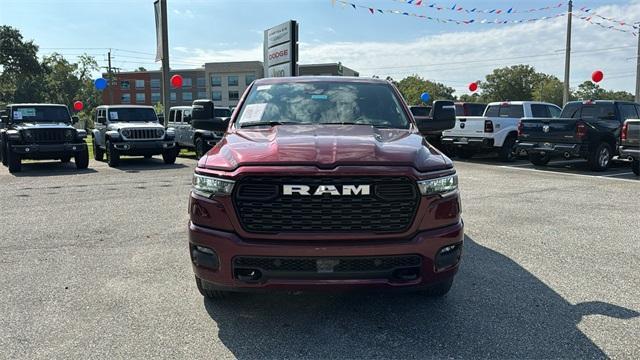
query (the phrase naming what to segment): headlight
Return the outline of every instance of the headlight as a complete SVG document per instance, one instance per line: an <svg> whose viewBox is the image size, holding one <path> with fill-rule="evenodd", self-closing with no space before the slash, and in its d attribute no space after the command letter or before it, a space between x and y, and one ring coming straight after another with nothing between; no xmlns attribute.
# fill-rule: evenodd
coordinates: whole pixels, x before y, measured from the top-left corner
<svg viewBox="0 0 640 360"><path fill-rule="evenodd" d="M33 134L31 130L26 130L22 131L23 140L28 141L32 141L33 139Z"/></svg>
<svg viewBox="0 0 640 360"><path fill-rule="evenodd" d="M121 132L121 133L123 137L128 137L126 138L130 137L131 133L130 130L124 129Z"/></svg>
<svg viewBox="0 0 640 360"><path fill-rule="evenodd" d="M76 134L75 130L71 129L66 129L64 133L65 139L67 141L71 141L75 139L76 135Z"/></svg>
<svg viewBox="0 0 640 360"><path fill-rule="evenodd" d="M230 195L234 187L235 181L205 176L194 173L192 184L192 191L197 194L205 197L209 198L216 195Z"/></svg>
<svg viewBox="0 0 640 360"><path fill-rule="evenodd" d="M158 137L158 138L163 136L164 134L164 130L162 129L156 129L156 137Z"/></svg>
<svg viewBox="0 0 640 360"><path fill-rule="evenodd" d="M458 189L458 178L456 174L448 176L433 179L423 180L417 182L419 188L422 195L446 194L454 191Z"/></svg>

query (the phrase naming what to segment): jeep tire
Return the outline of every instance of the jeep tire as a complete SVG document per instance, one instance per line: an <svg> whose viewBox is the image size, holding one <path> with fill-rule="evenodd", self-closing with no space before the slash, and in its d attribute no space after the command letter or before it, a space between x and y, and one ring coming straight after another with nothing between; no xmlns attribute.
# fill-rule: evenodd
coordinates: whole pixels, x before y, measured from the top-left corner
<svg viewBox="0 0 640 360"><path fill-rule="evenodd" d="M549 162L551 157L547 154L543 155L539 153L529 153L529 160L533 165L538 166L546 166Z"/></svg>
<svg viewBox="0 0 640 360"><path fill-rule="evenodd" d="M78 170L87 169L89 164L89 158L88 147L85 145L81 151L77 152L76 153L74 157L75 165Z"/></svg>
<svg viewBox="0 0 640 360"><path fill-rule="evenodd" d="M0 141L0 158L2 162L2 165L7 166L8 166L8 163L6 151L6 147L4 142Z"/></svg>
<svg viewBox="0 0 640 360"><path fill-rule="evenodd" d="M20 172L22 168L21 165L21 158L20 154L18 154L11 150L9 144L7 144L6 152L5 154L7 158L8 168L10 173L13 173Z"/></svg>
<svg viewBox="0 0 640 360"><path fill-rule="evenodd" d="M599 172L607 170L611 162L612 154L611 146L607 142L603 142L589 152L587 160L590 170Z"/></svg>
<svg viewBox="0 0 640 360"><path fill-rule="evenodd" d="M97 141L95 137L93 139L93 148L94 160L99 161L103 161L104 159L104 151L97 143Z"/></svg>
<svg viewBox="0 0 640 360"><path fill-rule="evenodd" d="M168 149L164 149L162 153L162 157L165 164L174 164L176 160L177 156L177 153L174 148L170 148Z"/></svg>
<svg viewBox="0 0 640 360"><path fill-rule="evenodd" d="M195 148L196 157L199 159L206 153L205 144L204 140L200 137L197 137L194 142Z"/></svg>
<svg viewBox="0 0 640 360"><path fill-rule="evenodd" d="M107 162L110 168L111 167L117 167L120 163L120 155L118 151L113 145L110 140L106 140L106 148Z"/></svg>

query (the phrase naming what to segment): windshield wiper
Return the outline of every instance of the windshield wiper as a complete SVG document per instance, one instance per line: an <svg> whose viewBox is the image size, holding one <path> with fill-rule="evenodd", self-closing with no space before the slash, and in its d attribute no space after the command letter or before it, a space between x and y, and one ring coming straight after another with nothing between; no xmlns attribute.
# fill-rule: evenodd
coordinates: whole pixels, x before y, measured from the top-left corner
<svg viewBox="0 0 640 360"><path fill-rule="evenodd" d="M293 122L269 121L254 121L256 122L251 122L241 123L241 128L260 126L269 126L271 127L279 125L284 125L299 124L301 123Z"/></svg>

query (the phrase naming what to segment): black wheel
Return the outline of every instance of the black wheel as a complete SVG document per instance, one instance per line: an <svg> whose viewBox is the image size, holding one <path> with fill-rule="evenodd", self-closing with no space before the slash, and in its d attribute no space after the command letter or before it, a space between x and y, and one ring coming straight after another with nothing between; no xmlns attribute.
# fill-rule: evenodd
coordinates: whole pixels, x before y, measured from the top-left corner
<svg viewBox="0 0 640 360"><path fill-rule="evenodd" d="M456 156L457 156L463 159L470 159L475 155L475 151L471 149L467 148L457 148L455 152Z"/></svg>
<svg viewBox="0 0 640 360"><path fill-rule="evenodd" d="M446 295L450 290L453 284L453 277L445 281L434 285L424 290L420 291L422 295L430 297L442 297Z"/></svg>
<svg viewBox="0 0 640 360"><path fill-rule="evenodd" d="M516 137L512 136L508 136L505 140L502 146L499 151L499 159L504 162L512 162L516 160L515 146L516 144Z"/></svg>
<svg viewBox="0 0 640 360"><path fill-rule="evenodd" d="M93 148L94 160L99 161L103 161L104 157L104 151L102 148L101 149L97 143L95 136L93 139Z"/></svg>
<svg viewBox="0 0 640 360"><path fill-rule="evenodd" d="M634 159L632 163L632 170L636 175L640 176L640 159Z"/></svg>
<svg viewBox="0 0 640 360"><path fill-rule="evenodd" d="M177 154L176 150L172 148L170 149L165 149L162 154L163 160L165 164L174 164L176 160Z"/></svg>
<svg viewBox="0 0 640 360"><path fill-rule="evenodd" d="M543 166L547 165L550 160L550 156L548 154L542 155L538 153L530 153L529 156L529 161L533 164L537 166Z"/></svg>
<svg viewBox="0 0 640 360"><path fill-rule="evenodd" d="M116 167L119 165L120 161L120 155L117 149L113 146L109 140L107 140L106 144L106 148L107 162L110 167Z"/></svg>
<svg viewBox="0 0 640 360"><path fill-rule="evenodd" d="M596 148L591 151L588 156L588 162L589 168L593 171L605 171L609 166L611 161L612 155L611 146L606 143L600 143Z"/></svg>
<svg viewBox="0 0 640 360"><path fill-rule="evenodd" d="M228 292L217 290L209 289L204 287L202 281L202 280L197 277L196 276L196 281L197 287L202 296L212 300L218 300L226 298L228 294Z"/></svg>
<svg viewBox="0 0 640 360"><path fill-rule="evenodd" d="M2 163L4 166L8 166L8 161L7 156L6 145L4 142L0 142L0 158L2 159Z"/></svg>
<svg viewBox="0 0 640 360"><path fill-rule="evenodd" d="M152 157L152 155L145 155L144 158L147 159L151 159Z"/></svg>
<svg viewBox="0 0 640 360"><path fill-rule="evenodd" d="M9 144L7 144L6 153L6 154L8 165L7 165L10 173L14 173L22 171L21 170L21 156L10 149Z"/></svg>
<svg viewBox="0 0 640 360"><path fill-rule="evenodd" d="M195 139L195 150L196 156L198 159L202 157L206 153L205 144L204 140L200 137L199 137Z"/></svg>
<svg viewBox="0 0 640 360"><path fill-rule="evenodd" d="M62 163L69 163L71 159L71 156L66 156L64 157L63 157L60 159Z"/></svg>
<svg viewBox="0 0 640 360"><path fill-rule="evenodd" d="M89 160L89 155L87 146L84 146L82 150L76 153L74 159L76 167L79 170L86 169L88 168Z"/></svg>

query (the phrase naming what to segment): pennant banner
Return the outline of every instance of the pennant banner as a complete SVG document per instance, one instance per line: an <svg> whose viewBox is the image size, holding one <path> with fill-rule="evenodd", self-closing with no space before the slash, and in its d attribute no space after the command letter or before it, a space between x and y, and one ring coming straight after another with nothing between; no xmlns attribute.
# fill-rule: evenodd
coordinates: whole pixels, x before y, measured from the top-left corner
<svg viewBox="0 0 640 360"><path fill-rule="evenodd" d="M573 17L576 18L583 20L589 23L590 24L596 25L602 28L609 30L617 31L620 32L633 34L634 36L638 35L637 31L635 31L631 29L622 29L614 25L604 24L602 22L596 21L593 20L593 15L587 16L581 16L573 13ZM633 26L633 28L637 30L637 27Z"/></svg>
<svg viewBox="0 0 640 360"><path fill-rule="evenodd" d="M434 17L400 10L380 9L374 7L357 4L344 0L332 0L332 4L336 2L339 3L344 7L350 6L354 9L363 9L372 15L379 14L392 14L404 16L409 16L441 23L452 23L460 25L477 24L475 23L486 24L515 24L539 21L552 19L567 15L564 12L549 16L534 18L510 20L498 19L457 19Z"/></svg>
<svg viewBox="0 0 640 360"><path fill-rule="evenodd" d="M556 9L563 7L564 3L537 8L523 9L514 9L513 7L505 8L484 9L472 8L465 8L456 4L448 5L433 3L421 0L393 0L393 1L426 8L432 8L436 10L444 10L468 13L473 13L496 14L496 15L503 14L531 13L534 12Z"/></svg>
<svg viewBox="0 0 640 360"><path fill-rule="evenodd" d="M628 22L623 20L617 19L610 17L606 17L599 14L595 13L590 9L586 9L582 8L578 11L582 12L584 17L588 17L591 18L595 17L600 19L603 20L615 23L620 26L630 27L634 29L638 29L639 26L640 28L640 21L638 22Z"/></svg>

